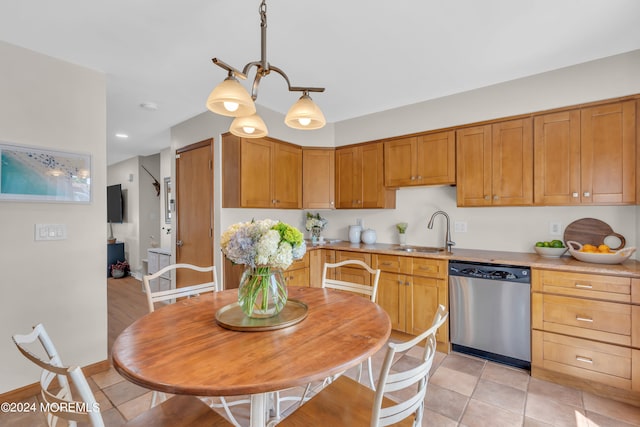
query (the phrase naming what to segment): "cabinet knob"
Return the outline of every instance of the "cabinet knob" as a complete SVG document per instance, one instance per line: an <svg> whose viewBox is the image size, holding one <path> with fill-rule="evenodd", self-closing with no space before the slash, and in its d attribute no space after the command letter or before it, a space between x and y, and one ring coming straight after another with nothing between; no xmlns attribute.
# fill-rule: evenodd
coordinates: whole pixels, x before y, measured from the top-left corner
<svg viewBox="0 0 640 427"><path fill-rule="evenodd" d="M419 180L423 179L421 178L423 177L419 175L417 178Z"/></svg>
<svg viewBox="0 0 640 427"><path fill-rule="evenodd" d="M494 202L495 201L499 200L499 196L498 195L494 195L493 198Z"/></svg>
<svg viewBox="0 0 640 427"><path fill-rule="evenodd" d="M330 205L333 206L334 205L334 201L330 201Z"/></svg>
<svg viewBox="0 0 640 427"><path fill-rule="evenodd" d="M416 177L415 176L411 176L411 178L410 178L412 181L416 179Z"/></svg>
<svg viewBox="0 0 640 427"><path fill-rule="evenodd" d="M276 200L274 199L272 199L271 203L274 204L276 203Z"/></svg>
<svg viewBox="0 0 640 427"><path fill-rule="evenodd" d="M586 197L590 197L590 192L587 191L583 193L583 196Z"/></svg>
<svg viewBox="0 0 640 427"><path fill-rule="evenodd" d="M577 192L573 192L572 195L573 198L577 198L579 197L579 193Z"/></svg>
<svg viewBox="0 0 640 427"><path fill-rule="evenodd" d="M489 195L485 195L484 198L484 200L488 200L486 201L490 200L490 199Z"/></svg>

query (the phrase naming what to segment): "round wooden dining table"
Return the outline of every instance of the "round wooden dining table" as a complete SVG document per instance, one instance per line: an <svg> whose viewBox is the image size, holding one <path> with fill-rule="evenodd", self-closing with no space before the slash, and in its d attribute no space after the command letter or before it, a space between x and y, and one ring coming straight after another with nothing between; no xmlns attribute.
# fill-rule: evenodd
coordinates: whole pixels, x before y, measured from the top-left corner
<svg viewBox="0 0 640 427"><path fill-rule="evenodd" d="M226 290L179 301L156 310L135 321L119 335L113 345L112 359L115 369L128 380L143 387L167 393L203 396L228 396L251 395L250 427L262 427L267 424L266 409L268 393L322 380L357 365L383 347L390 335L391 325L389 317L385 311L367 298L335 290L306 287L289 287L289 298L307 305L306 317L298 323L283 328L263 331L235 330L220 326L215 319L217 311L237 301L237 290Z"/></svg>

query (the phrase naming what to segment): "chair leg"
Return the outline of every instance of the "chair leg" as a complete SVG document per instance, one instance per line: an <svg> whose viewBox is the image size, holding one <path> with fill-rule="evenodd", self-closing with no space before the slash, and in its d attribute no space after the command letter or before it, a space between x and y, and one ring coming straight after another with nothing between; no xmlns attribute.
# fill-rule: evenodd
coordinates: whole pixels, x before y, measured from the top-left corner
<svg viewBox="0 0 640 427"><path fill-rule="evenodd" d="M372 363L371 357L370 356L367 360L367 364L369 380L371 389L375 391L376 389L374 380L373 376Z"/></svg>

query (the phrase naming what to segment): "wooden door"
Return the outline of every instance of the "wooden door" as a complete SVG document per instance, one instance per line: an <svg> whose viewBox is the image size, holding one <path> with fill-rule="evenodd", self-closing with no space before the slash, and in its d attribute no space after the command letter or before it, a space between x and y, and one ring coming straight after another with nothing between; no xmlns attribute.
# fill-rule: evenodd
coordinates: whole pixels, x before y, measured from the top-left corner
<svg viewBox="0 0 640 427"><path fill-rule="evenodd" d="M415 182L421 185L431 185L452 184L456 184L455 131L449 131L426 134L417 138L416 145L416 178Z"/></svg>
<svg viewBox="0 0 640 427"><path fill-rule="evenodd" d="M241 207L246 208L269 208L273 207L272 202L273 198L272 155L273 146L272 142L263 138L257 138L253 139L243 138L241 141L241 162L240 169Z"/></svg>
<svg viewBox="0 0 640 427"><path fill-rule="evenodd" d="M456 171L457 179L457 206L491 206L491 157L491 125L476 127L461 129L456 132L456 151L457 167Z"/></svg>
<svg viewBox="0 0 640 427"><path fill-rule="evenodd" d="M377 300L378 305L384 309L390 317L392 329L405 332L405 312L407 288L406 282L409 280L407 276L403 274L392 273L383 271L380 275L378 287Z"/></svg>
<svg viewBox="0 0 640 427"><path fill-rule="evenodd" d="M582 191L581 198L583 203L604 204L631 204L635 202L636 182L636 121L635 101L627 101L618 103L586 108L581 111L581 175Z"/></svg>
<svg viewBox="0 0 640 427"><path fill-rule="evenodd" d="M357 203L362 200L362 164L361 153L358 147L351 147L347 148L340 148L336 149L336 202L338 208L357 208L362 206Z"/></svg>
<svg viewBox="0 0 640 427"><path fill-rule="evenodd" d="M580 110L571 110L536 117L534 123L534 204L549 205L568 205L580 203Z"/></svg>
<svg viewBox="0 0 640 427"><path fill-rule="evenodd" d="M497 123L492 125L492 206L512 206L531 205L533 201L533 131L531 118Z"/></svg>
<svg viewBox="0 0 640 427"><path fill-rule="evenodd" d="M302 209L302 148L291 144L275 142L272 142L273 146L271 166L273 183L272 188L273 192L272 207L284 209Z"/></svg>
<svg viewBox="0 0 640 427"><path fill-rule="evenodd" d="M416 147L417 137L404 138L389 140L384 142L384 169L385 185L389 187L396 187L417 185L417 168Z"/></svg>
<svg viewBox="0 0 640 427"><path fill-rule="evenodd" d="M407 313L406 332L413 335L418 335L428 329L431 325L439 304L448 307L447 298L447 280L415 276L411 278L410 295L408 298ZM441 327L436 335L439 342L448 343L448 327Z"/></svg>
<svg viewBox="0 0 640 427"><path fill-rule="evenodd" d="M366 144L361 146L361 166L362 172L361 179L362 197L359 207L364 208L385 208L384 169L384 161L383 142Z"/></svg>
<svg viewBox="0 0 640 427"><path fill-rule="evenodd" d="M303 209L331 209L335 208L335 149L331 148L327 149L307 148L303 148L303 167L302 165L303 176L302 180L303 184Z"/></svg>
<svg viewBox="0 0 640 427"><path fill-rule="evenodd" d="M209 139L176 150L176 263L187 263L200 266L209 266L214 264L213 249L213 139ZM211 281L212 277L211 273L203 273L192 271L177 271L176 286L181 287Z"/></svg>

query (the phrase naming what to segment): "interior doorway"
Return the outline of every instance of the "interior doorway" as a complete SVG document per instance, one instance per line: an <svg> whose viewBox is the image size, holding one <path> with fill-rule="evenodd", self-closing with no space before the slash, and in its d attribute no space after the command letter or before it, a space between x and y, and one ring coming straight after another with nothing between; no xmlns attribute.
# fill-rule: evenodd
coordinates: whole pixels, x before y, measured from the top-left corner
<svg viewBox="0 0 640 427"><path fill-rule="evenodd" d="M175 213L176 235L176 262L204 266L214 265L213 248L213 226L214 222L213 197L213 139L208 139L181 148L176 150L176 177L174 186L176 199ZM213 280L211 274L192 271L179 271L176 280L176 286L181 287Z"/></svg>

